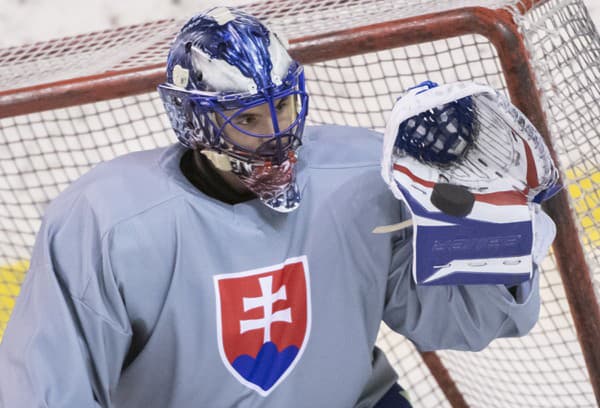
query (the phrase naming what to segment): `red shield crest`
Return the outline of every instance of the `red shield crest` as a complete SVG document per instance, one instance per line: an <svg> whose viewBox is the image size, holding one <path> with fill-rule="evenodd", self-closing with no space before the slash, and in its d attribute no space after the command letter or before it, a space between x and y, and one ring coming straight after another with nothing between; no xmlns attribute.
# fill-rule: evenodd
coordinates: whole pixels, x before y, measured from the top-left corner
<svg viewBox="0 0 600 408"><path fill-rule="evenodd" d="M217 304L217 328L219 347L222 360L227 368L240 382L264 396L268 395L292 370L302 355L310 333L310 294L308 266L306 256L289 259L278 265L231 274L215 275L214 281Z"/></svg>

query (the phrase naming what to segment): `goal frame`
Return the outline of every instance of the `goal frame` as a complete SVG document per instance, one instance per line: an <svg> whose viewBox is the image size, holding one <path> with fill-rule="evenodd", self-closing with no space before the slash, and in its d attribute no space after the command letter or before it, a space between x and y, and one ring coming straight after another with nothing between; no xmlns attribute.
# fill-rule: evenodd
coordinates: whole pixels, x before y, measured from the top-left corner
<svg viewBox="0 0 600 408"><path fill-rule="evenodd" d="M290 54L304 65L333 59L471 34L481 35L491 42L496 49L511 100L529 119L544 137L554 158L556 154L552 146L549 129L536 83L536 79L523 38L511 15L507 10L478 7L469 7L316 35L297 38L290 41ZM596 343L600 336L600 311L591 276L578 235L577 225L570 207L567 191L563 190L545 204L545 209L557 225L557 233L553 246L556 260L596 399L600 406L600 349ZM0 92L0 118L9 117L151 92L165 79L164 65L156 64L132 69L106 72L101 74ZM432 352L425 352L421 355L453 407L464 407L468 406L437 355ZM519 4L519 11L523 13L544 1L528 0Z"/></svg>

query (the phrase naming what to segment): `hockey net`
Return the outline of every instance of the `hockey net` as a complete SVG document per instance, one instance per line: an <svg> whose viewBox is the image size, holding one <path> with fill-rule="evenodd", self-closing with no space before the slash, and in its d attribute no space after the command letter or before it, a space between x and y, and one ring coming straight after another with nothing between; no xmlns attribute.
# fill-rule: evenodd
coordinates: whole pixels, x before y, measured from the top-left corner
<svg viewBox="0 0 600 408"><path fill-rule="evenodd" d="M254 2L245 7L291 40L291 52L306 64L308 88L311 96L310 124L337 123L382 130L395 98L406 88L428 79L442 83L460 80L475 80L506 91L527 114L530 103L540 103L543 114L536 119L551 140L563 176L567 206L550 209L560 229L571 220L575 228L567 231L543 264L540 279L542 303L539 323L527 337L497 340L481 353L445 351L421 356L407 340L382 328L378 344L387 351L416 407L451 406L496 407L586 407L595 405L594 384L598 384L598 354L582 351L600 339L591 337L585 327L600 325L599 321L582 322L564 288L582 283L588 294L600 289L600 39L581 0L520 1L510 0L429 0L282 0ZM154 87L162 80L168 45L183 22L169 20L0 50L0 339L28 267L28 260L44 208L60 191L97 163L128 152L168 145L175 140ZM498 42L488 32L498 22L508 21L523 42L527 55L519 56L513 42ZM519 93L532 78L515 76L511 69L520 64L532 68L535 83L533 100ZM564 271L573 253L580 258L574 265L589 281L582 280L571 270ZM597 299L587 297L587 304L592 311L598 309ZM441 361L443 370L433 368Z"/></svg>

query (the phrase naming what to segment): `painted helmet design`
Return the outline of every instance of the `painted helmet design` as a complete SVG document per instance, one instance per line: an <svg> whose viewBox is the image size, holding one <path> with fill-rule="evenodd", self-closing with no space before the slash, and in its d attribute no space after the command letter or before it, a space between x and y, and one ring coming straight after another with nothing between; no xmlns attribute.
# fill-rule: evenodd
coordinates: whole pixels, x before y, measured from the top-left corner
<svg viewBox="0 0 600 408"><path fill-rule="evenodd" d="M248 187L269 207L282 212L291 211L299 205L300 197L295 182L295 172L290 170L296 160L296 152L300 145L308 108L308 96L305 89L303 67L289 56L282 40L254 17L234 8L216 7L192 17L182 28L172 44L167 60L167 81L159 86L158 90L178 140L188 148L199 149L220 169L235 172L243 183L250 179L256 180L258 172L262 180L278 180L278 183L247 183ZM255 131L235 121L258 106L268 106L270 125L267 131L261 130ZM291 105L294 112L283 121L278 113L282 100ZM240 138L232 137L232 132L254 142L250 144L240 142ZM266 186L268 191L261 191L261 186ZM289 177L281 177L282 171Z"/></svg>

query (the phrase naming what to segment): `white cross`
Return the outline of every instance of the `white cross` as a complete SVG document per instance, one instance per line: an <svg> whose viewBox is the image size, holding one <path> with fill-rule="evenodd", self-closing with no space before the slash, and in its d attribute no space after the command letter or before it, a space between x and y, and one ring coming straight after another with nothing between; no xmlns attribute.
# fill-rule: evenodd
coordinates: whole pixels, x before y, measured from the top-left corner
<svg viewBox="0 0 600 408"><path fill-rule="evenodd" d="M244 312L257 308L262 308L264 317L259 319L240 320L240 334L244 333L248 331L262 329L264 332L263 343L271 341L271 326L272 322L281 321L291 323L291 309L289 308L279 311L273 312L273 304L279 300L287 300L285 286L282 286L276 293L272 293L272 276L259 278L259 282L261 289L261 296L253 298L243 298Z"/></svg>

